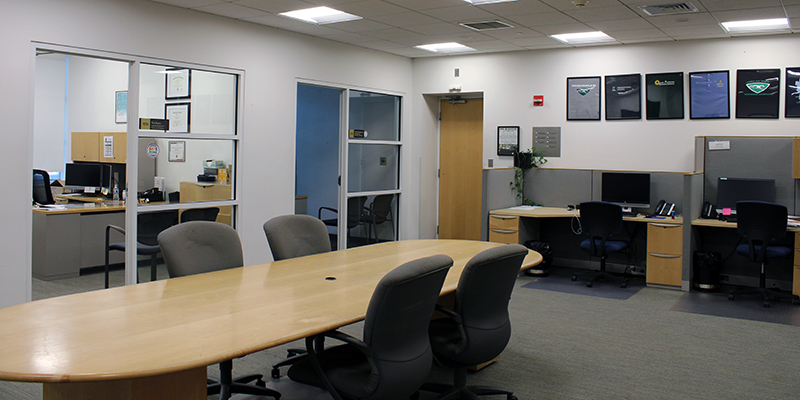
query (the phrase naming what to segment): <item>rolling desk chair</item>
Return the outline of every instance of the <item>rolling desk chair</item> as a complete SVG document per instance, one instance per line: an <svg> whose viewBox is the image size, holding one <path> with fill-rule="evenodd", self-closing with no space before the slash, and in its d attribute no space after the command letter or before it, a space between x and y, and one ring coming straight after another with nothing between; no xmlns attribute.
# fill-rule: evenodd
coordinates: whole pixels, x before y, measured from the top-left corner
<svg viewBox="0 0 800 400"><path fill-rule="evenodd" d="M437 362L454 369L454 386L448 386L425 384L422 389L428 391L443 392L435 399L477 399L479 395L506 395L509 400L516 399L511 391L495 387L477 386L466 386L467 368L491 361L504 350L510 338L511 328L508 311L508 304L523 261L528 252L527 248L518 244L511 244L486 250L474 256L467 264L462 272L458 283L453 311L437 305L437 310L445 314L446 318L435 319L430 322L429 331L432 349Z"/></svg>
<svg viewBox="0 0 800 400"><path fill-rule="evenodd" d="M346 226L347 232L347 242L349 247L351 229L362 223L362 216L364 212L364 206L367 199L366 196L348 197L347 204L347 222ZM338 218L322 219L322 212L325 210L338 214L338 210L330 207L320 207L318 211L318 217L325 225L334 227L338 226Z"/></svg>
<svg viewBox="0 0 800 400"><path fill-rule="evenodd" d="M739 201L737 205L737 231L747 242L736 246L737 253L748 258L752 262L760 263L759 288L739 288L732 290L728 296L729 300L734 300L737 294L762 294L764 307L770 307L770 300L783 298L791 300L794 305L800 305L800 297L770 288L766 288L766 267L768 263L768 259L785 258L791 255L793 251L792 247L770 244L773 240L779 240L785 237L787 224L787 208L782 205L760 201Z"/></svg>
<svg viewBox="0 0 800 400"><path fill-rule="evenodd" d="M427 329L447 273L454 261L447 255L435 255L406 263L392 270L381 279L374 291L369 304L363 326L363 341L337 331L330 331L318 336L335 338L346 343L321 350L315 337L306 338L309 357L296 363L289 369L288 376L294 381L325 388L335 400L348 399L371 400L409 398L416 393L430 372L433 358Z"/></svg>
<svg viewBox="0 0 800 400"><path fill-rule="evenodd" d="M394 199L394 194L386 194L384 195L376 195L367 210L367 214L362 216L362 220L367 226L367 233L368 241L371 241L371 234L374 233L376 244L378 241L377 230L377 226L390 221L392 228L392 233L394 236L394 224L392 210L392 203Z"/></svg>
<svg viewBox="0 0 800 400"><path fill-rule="evenodd" d="M586 287L592 287L595 281L609 279L621 282L621 288L627 287L627 278L617 276L606 272L606 260L609 254L624 251L630 246L630 241L614 240L609 240L611 236L618 234L622 229L622 207L613 203L598 201L580 203L580 217L582 233L589 237L580 243L580 248L589 253L590 257L600 257L600 269L592 272L577 272L573 274L572 281L576 281L580 277L588 277Z"/></svg>
<svg viewBox="0 0 800 400"><path fill-rule="evenodd" d="M167 211L162 211L143 213L139 213L137 217L137 247L136 251L138 255L147 255L151 256L151 281L156 281L157 261L157 255L161 251L157 239L160 232L176 224L178 218L178 214L176 210L169 210ZM115 225L107 225L105 232L105 288L109 288L109 252L112 250L125 251L125 242L120 242L110 243L110 231L113 230L125 235L125 229Z"/></svg>
<svg viewBox="0 0 800 400"><path fill-rule="evenodd" d="M43 170L33 169L33 201L34 205L48 205L55 204L51 189L49 174Z"/></svg>
<svg viewBox="0 0 800 400"><path fill-rule="evenodd" d="M241 243L237 232L230 225L209 221L190 221L173 226L158 234L158 242L161 247L170 278L240 267L244 266ZM281 394L266 387L261 375L256 374L236 378L232 378L233 360L220 362L220 381L209 380L207 391L208 395L219 394L220 400L228 400L232 393L248 394L278 398ZM247 383L256 381L255 385Z"/></svg>

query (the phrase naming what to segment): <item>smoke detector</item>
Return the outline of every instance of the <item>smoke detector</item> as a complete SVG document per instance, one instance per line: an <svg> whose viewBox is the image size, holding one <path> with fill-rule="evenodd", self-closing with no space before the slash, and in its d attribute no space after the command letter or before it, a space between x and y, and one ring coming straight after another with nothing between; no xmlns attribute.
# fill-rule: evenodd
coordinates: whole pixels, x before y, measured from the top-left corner
<svg viewBox="0 0 800 400"><path fill-rule="evenodd" d="M586 0L573 0L572 3L573 4L578 8L580 9L585 7L588 3L590 1Z"/></svg>

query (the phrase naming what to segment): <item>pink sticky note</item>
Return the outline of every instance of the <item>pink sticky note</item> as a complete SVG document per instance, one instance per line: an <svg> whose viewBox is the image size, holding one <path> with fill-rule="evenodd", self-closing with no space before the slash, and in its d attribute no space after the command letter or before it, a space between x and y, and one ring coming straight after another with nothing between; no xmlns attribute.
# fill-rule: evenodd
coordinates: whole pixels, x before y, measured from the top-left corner
<svg viewBox="0 0 800 400"><path fill-rule="evenodd" d="M726 215L731 215L731 208L723 208L722 210L722 214L728 216Z"/></svg>

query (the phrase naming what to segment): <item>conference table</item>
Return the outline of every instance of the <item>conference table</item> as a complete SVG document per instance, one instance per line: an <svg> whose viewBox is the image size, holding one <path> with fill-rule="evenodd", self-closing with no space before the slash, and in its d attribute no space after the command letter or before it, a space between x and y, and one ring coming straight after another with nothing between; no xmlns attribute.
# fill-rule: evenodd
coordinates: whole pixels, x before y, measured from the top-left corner
<svg viewBox="0 0 800 400"><path fill-rule="evenodd" d="M476 253L502 244L467 240L409 240L384 243L238 268L35 301L0 309L0 380L43 383L43 399L206 399L206 372L208 366L350 324L364 319L369 300L377 283L387 272L408 261L436 254L447 254L455 261L443 286L442 294L453 292L465 263ZM531 250L522 268L534 267L543 257Z"/></svg>

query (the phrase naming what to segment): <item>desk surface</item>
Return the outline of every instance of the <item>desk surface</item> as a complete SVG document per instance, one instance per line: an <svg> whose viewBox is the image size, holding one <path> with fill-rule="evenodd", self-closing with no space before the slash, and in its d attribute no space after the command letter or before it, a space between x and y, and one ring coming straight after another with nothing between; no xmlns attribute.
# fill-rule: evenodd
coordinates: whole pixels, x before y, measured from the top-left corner
<svg viewBox="0 0 800 400"><path fill-rule="evenodd" d="M567 210L566 208L552 207L519 208L513 207L499 210L494 210L490 212L491 215L506 216L513 216L533 218L559 218L580 217L580 210ZM631 217L623 217L624 221L675 224L682 224L682 217L675 217L674 219L669 217L659 218L649 218L641 214Z"/></svg>
<svg viewBox="0 0 800 400"><path fill-rule="evenodd" d="M717 228L737 228L737 222L732 222L722 221L715 219L696 219L692 221L692 226L714 227ZM787 226L787 231L792 232L800 232L800 227L792 226Z"/></svg>
<svg viewBox="0 0 800 400"><path fill-rule="evenodd" d="M463 266L474 254L500 244L486 242L450 240L412 240L386 243L215 272L36 301L0 309L0 380L43 382L84 382L148 377L195 369L248 354L362 320L375 285L382 276L404 262L435 254L447 254L455 260L444 284L443 293L454 291ZM523 263L525 268L538 264L543 257L532 250Z"/></svg>
<svg viewBox="0 0 800 400"><path fill-rule="evenodd" d="M125 207L124 202L116 201L118 202L91 203L93 202L81 203L72 203L55 205L55 207L44 207L34 206L31 210L35 213L49 215L82 213L105 212L124 211Z"/></svg>

